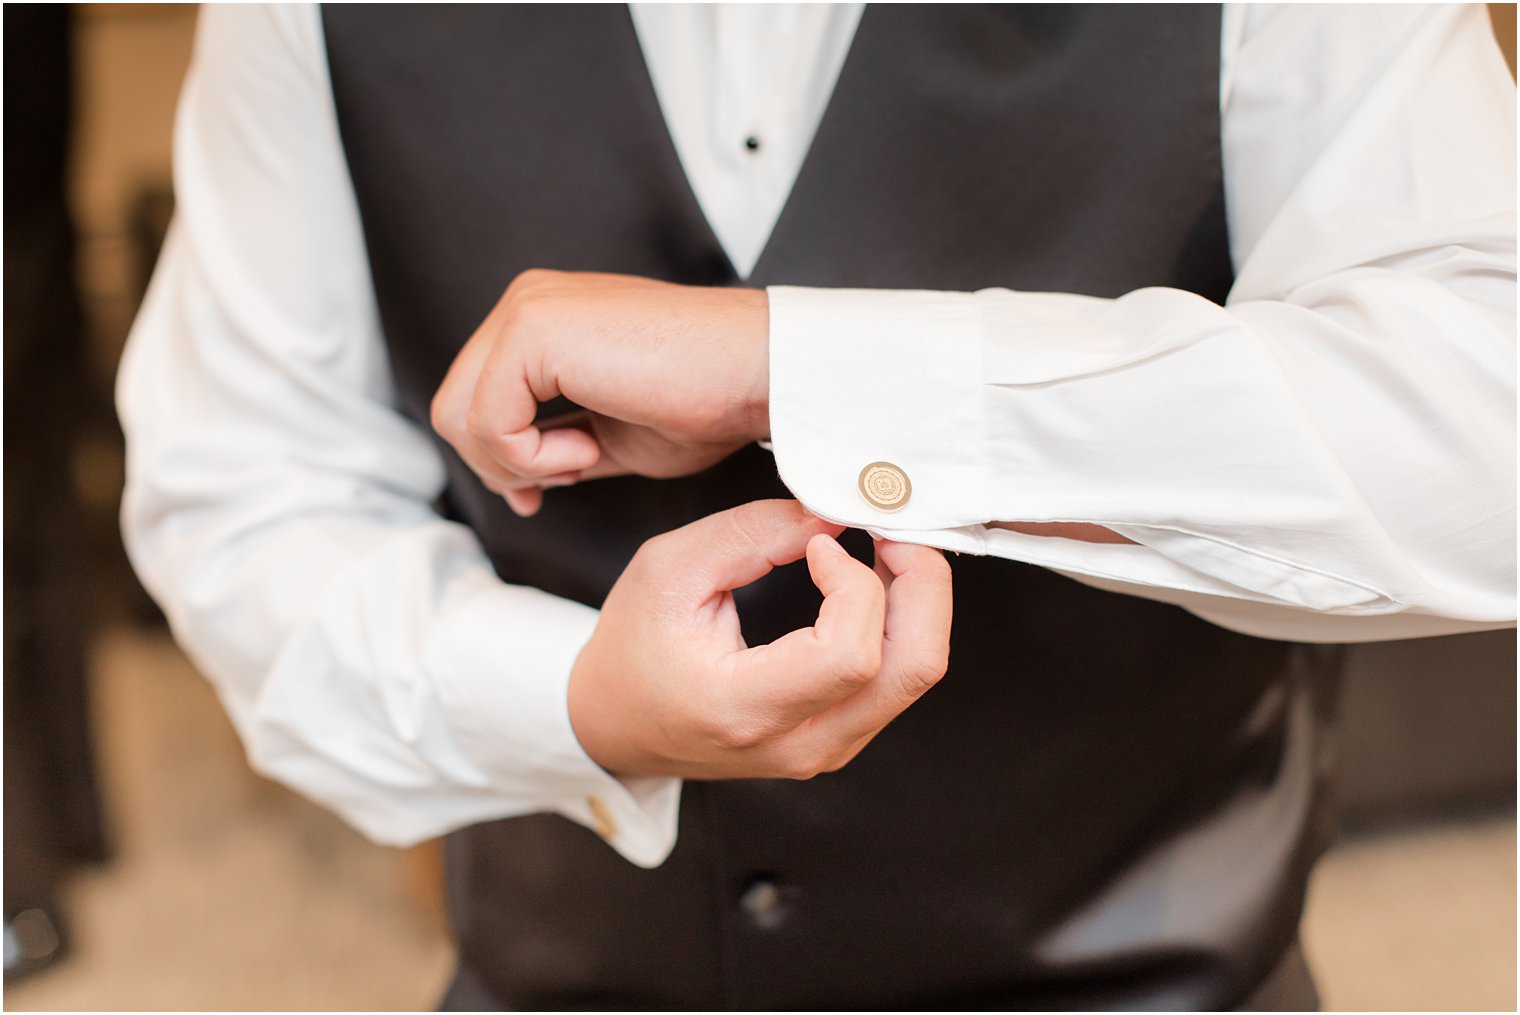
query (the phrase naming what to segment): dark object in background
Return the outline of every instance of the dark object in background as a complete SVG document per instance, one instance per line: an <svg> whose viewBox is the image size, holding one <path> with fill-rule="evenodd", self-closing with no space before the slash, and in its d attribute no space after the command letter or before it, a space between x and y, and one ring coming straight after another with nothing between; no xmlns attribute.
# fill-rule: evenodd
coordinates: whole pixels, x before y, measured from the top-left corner
<svg viewBox="0 0 1520 1015"><path fill-rule="evenodd" d="M1516 785L1516 634L1512 629L1459 636L1350 646L1345 670L1340 739L1340 797L1343 831L1354 834L1439 820L1514 813Z"/></svg>
<svg viewBox="0 0 1520 1015"><path fill-rule="evenodd" d="M82 515L70 465L82 425L109 410L89 383L79 298L74 272L74 235L64 199L72 98L69 7L5 7L4 12L4 128L7 153L4 178L5 482L4 591L4 894L6 979L47 966L64 954L67 939L58 910L59 886L78 865L103 859L107 852L93 770L86 686L87 652L93 625L80 546Z"/></svg>

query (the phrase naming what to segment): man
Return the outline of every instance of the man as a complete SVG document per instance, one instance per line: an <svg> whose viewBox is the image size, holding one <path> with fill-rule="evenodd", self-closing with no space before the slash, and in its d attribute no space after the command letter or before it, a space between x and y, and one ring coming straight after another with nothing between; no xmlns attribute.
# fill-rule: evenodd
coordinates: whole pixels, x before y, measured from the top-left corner
<svg viewBox="0 0 1520 1015"><path fill-rule="evenodd" d="M1479 10L961 8L842 7L208 11L178 128L179 218L125 363L120 396L132 443L126 525L139 568L225 700L257 766L331 805L382 842L447 833L462 970L450 1005L531 1007L1304 1007L1314 999L1295 941L1305 879L1325 836L1322 653L1294 644L1474 630L1513 623L1513 94ZM953 630L944 564L927 546L955 550Z"/></svg>

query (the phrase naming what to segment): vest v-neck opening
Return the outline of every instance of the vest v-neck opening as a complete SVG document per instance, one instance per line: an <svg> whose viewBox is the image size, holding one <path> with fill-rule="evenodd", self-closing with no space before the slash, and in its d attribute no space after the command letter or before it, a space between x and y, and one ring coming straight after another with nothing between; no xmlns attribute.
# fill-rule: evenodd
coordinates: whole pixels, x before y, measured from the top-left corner
<svg viewBox="0 0 1520 1015"><path fill-rule="evenodd" d="M681 75L662 77L651 66L651 54L634 12L625 4L623 13L644 70L644 83L660 114L665 144L675 162L685 194L716 248L721 251L735 281L742 283L758 277L779 224L786 218L787 207L806 173L817 138L831 118L835 94L850 62L865 7L855 10L847 28L836 24L824 32L848 33L847 39L819 39L820 51L808 75L828 81L828 94L817 114L816 122L801 145L801 154L760 240L746 270L740 270L749 249L740 249L732 242L735 238L718 225L714 215L721 215L717 188L711 179L704 188L700 179L704 174L720 174L726 170L693 166L693 159L709 157L688 139L685 148L693 148L690 152L683 151L683 131L676 122L684 112L671 108L677 97L667 94ZM763 146L759 139L747 136L742 143L753 152ZM715 115L710 108L702 119L704 129L708 129Z"/></svg>

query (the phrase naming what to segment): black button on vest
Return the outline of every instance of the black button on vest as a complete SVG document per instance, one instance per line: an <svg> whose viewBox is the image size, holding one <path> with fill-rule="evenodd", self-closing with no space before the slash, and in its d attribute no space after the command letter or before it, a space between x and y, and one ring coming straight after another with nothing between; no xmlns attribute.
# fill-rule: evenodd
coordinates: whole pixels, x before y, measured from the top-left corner
<svg viewBox="0 0 1520 1015"><path fill-rule="evenodd" d="M1228 1007L1241 1001L1294 939L1309 865L1320 843L1323 758L1307 650L1230 633L1171 606L1094 590L1045 570L999 559L954 559L956 614L949 675L844 770L812 780L687 783L677 850L659 870L635 869L589 831L553 814L489 823L450 836L450 897L463 963L505 1003L517 1008ZM968 290L991 286L1115 296L1143 286L1177 286L1222 301L1232 281L1219 169L1219 10L1206 7L934 7L868 8L798 181L748 284ZM622 272L693 284L736 285L735 273L695 202L667 133L629 17L623 7L330 7L323 14L333 86L402 409L426 427L428 402L455 353L518 272L531 267ZM768 453L752 447L698 476L672 481L619 479L549 492L538 517L514 517L445 447L451 470L444 508L477 531L501 577L598 606L642 540L757 497L787 496ZM751 644L811 622L819 601L802 568L786 567L736 597Z"/></svg>

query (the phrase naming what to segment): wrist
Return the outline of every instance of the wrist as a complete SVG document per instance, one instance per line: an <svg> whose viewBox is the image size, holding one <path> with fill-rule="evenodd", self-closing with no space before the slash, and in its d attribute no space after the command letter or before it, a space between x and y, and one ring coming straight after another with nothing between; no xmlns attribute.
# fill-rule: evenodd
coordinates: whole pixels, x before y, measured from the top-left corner
<svg viewBox="0 0 1520 1015"><path fill-rule="evenodd" d="M571 730L585 755L601 769L616 778L633 778L657 774L651 761L633 746L622 732L626 727L626 715L630 710L609 699L610 688L597 679L601 654L594 634L573 664L567 690L567 706Z"/></svg>
<svg viewBox="0 0 1520 1015"><path fill-rule="evenodd" d="M769 300L765 290L736 290L742 308L743 320L740 331L744 352L743 359L745 366L741 411L745 436L750 440L768 439L770 432L769 395Z"/></svg>
<svg viewBox="0 0 1520 1015"><path fill-rule="evenodd" d="M572 733L588 758L610 774L617 774L602 728L595 695L587 693L587 670L591 663L587 656L593 654L593 645L589 641L577 658L572 668L567 689L567 709Z"/></svg>

